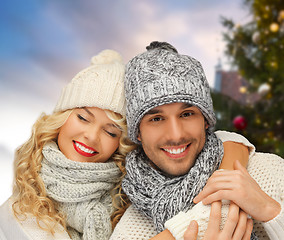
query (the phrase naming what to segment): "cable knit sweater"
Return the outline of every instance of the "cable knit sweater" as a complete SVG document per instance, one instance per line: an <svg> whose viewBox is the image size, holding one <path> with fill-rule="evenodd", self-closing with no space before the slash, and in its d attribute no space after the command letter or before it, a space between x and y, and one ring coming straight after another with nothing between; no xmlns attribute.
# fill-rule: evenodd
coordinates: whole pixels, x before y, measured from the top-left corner
<svg viewBox="0 0 284 240"><path fill-rule="evenodd" d="M265 223L254 221L254 230L259 239L268 239L277 240L284 239L284 212L283 208L284 204L284 179L283 175L284 171L284 160L277 155L265 153L255 153L248 163L247 169L250 175L254 178L261 188L264 191L271 197L280 203L282 209L279 215L270 221ZM190 221L196 219L199 225L199 239L202 239L206 230L210 213L210 205L204 205L200 203L186 213L181 212L166 223L164 227L168 228L176 239L183 239L183 235ZM229 201L224 201L222 209L222 219L221 226L224 225L228 211L229 205Z"/></svg>
<svg viewBox="0 0 284 240"><path fill-rule="evenodd" d="M268 239L277 240L284 240L284 180L284 160L276 155L264 153L254 153L254 148L251 152L247 170L265 192L280 203L282 208L280 214L268 222L264 223L254 221L254 226L255 232L259 239L268 240ZM117 225L110 239L111 240L126 240L131 239L142 240L151 238L157 234L153 222L141 213L131 205L127 210L120 221ZM186 213L181 212L166 223L166 226L177 239L183 239L183 234L191 219L195 219L199 224L199 237L202 237L207 227L208 220L210 213L210 206L205 206L201 203L200 203ZM217 134L224 141L229 140L242 143L251 146L241 135L219 131ZM222 211L224 220L225 218L227 205L226 203Z"/></svg>

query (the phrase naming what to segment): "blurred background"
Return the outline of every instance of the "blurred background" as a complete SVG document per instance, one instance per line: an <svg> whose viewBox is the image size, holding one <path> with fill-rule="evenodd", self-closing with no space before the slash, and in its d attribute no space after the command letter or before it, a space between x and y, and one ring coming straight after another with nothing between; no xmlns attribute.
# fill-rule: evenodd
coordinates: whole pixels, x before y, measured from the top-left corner
<svg viewBox="0 0 284 240"><path fill-rule="evenodd" d="M172 1L168 0L145 0L141 1L121 0L112 1L80 0L10 0L1 3L0 14L0 113L0 205L10 196L12 187L12 163L15 149L29 138L32 125L42 112L51 113L56 103L62 88L78 71L88 66L92 56L107 48L120 52L126 62L139 53L145 51L145 47L153 40L166 41L174 45L180 52L194 57L202 63L211 88L218 121L217 128L240 132L256 145L257 150L269 152L284 156L284 134L282 117L284 112L283 100L284 82L283 50L284 40L284 2L277 0L236 0L232 1L210 0L197 1L193 0Z"/></svg>

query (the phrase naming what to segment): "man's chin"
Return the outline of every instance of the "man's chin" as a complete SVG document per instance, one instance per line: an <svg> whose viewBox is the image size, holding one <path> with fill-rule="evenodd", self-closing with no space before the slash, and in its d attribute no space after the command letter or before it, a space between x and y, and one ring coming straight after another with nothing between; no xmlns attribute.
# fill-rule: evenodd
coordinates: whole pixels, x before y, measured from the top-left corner
<svg viewBox="0 0 284 240"><path fill-rule="evenodd" d="M182 176L188 173L189 171L189 169L187 170L183 168L184 169L178 169L172 170L174 169L168 170L169 169L165 170L161 170L160 168L160 170L164 176L166 176L172 178Z"/></svg>

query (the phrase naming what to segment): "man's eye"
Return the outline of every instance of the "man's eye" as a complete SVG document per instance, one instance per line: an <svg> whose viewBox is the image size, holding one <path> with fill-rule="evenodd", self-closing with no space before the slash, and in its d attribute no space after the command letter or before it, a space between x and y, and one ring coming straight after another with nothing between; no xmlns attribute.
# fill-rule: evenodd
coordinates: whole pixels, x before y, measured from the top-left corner
<svg viewBox="0 0 284 240"><path fill-rule="evenodd" d="M185 118L190 116L194 114L191 112L184 112L186 113L182 113L181 116L182 117L184 117Z"/></svg>
<svg viewBox="0 0 284 240"><path fill-rule="evenodd" d="M161 121L163 119L160 117L155 117L151 119L150 120L150 121L155 122Z"/></svg>
<svg viewBox="0 0 284 240"><path fill-rule="evenodd" d="M87 121L82 115L78 114L77 113L77 117L81 120L87 122Z"/></svg>

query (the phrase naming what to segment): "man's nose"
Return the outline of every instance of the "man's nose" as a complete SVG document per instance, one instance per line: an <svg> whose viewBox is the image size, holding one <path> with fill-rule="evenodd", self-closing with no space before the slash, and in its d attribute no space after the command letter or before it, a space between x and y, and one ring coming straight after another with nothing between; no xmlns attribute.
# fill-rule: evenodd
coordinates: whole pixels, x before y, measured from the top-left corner
<svg viewBox="0 0 284 240"><path fill-rule="evenodd" d="M166 124L165 134L166 133L168 133L164 135L167 136L168 140L175 141L173 142L178 142L179 140L183 138L184 132L183 125L180 119L174 118L168 120L168 124Z"/></svg>

